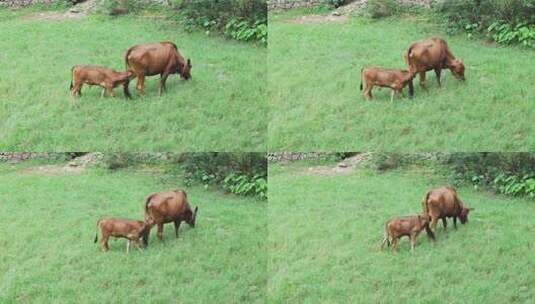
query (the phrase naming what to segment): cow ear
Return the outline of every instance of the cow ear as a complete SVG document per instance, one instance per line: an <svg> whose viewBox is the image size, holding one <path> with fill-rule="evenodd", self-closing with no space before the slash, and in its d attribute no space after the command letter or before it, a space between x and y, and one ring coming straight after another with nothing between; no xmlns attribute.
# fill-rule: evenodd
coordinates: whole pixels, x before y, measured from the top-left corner
<svg viewBox="0 0 535 304"><path fill-rule="evenodd" d="M468 210L472 211L476 209L474 208L468 208Z"/></svg>
<svg viewBox="0 0 535 304"><path fill-rule="evenodd" d="M192 66L191 61L188 57L187 61L187 65L191 68Z"/></svg>
<svg viewBox="0 0 535 304"><path fill-rule="evenodd" d="M195 213L197 213L198 209L198 206L196 206L194 212Z"/></svg>

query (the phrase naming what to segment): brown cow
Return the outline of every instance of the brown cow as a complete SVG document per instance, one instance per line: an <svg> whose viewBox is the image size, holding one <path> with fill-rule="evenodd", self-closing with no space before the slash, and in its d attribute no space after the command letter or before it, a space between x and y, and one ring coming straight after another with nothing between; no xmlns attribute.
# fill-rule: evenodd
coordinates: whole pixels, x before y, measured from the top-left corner
<svg viewBox="0 0 535 304"><path fill-rule="evenodd" d="M460 80L465 81L464 69L465 71L464 62L462 59L456 59L451 52L445 40L437 37L430 38L412 43L408 50L404 55L405 60L410 70L420 74L420 86L426 90L426 71L434 70L436 74L439 87L441 86L441 70L445 68L450 69L453 75Z"/></svg>
<svg viewBox="0 0 535 304"><path fill-rule="evenodd" d="M392 89L391 96L391 102L393 102L394 94L402 94L402 90L408 83L409 89L409 96L413 97L413 85L412 80L415 74L406 70L386 69L371 67L363 67L361 70L361 79L360 90L363 91L364 97L369 100L373 98L371 93L373 86L388 87Z"/></svg>
<svg viewBox="0 0 535 304"><path fill-rule="evenodd" d="M450 186L448 186L428 191L422 201L422 208L423 212L431 217L431 228L433 232L436 232L436 228L438 219L442 219L444 230L447 230L447 218L452 216L455 229L457 228L456 222L458 217L462 224L468 223L468 215L470 211L475 209L468 207L462 202L454 188Z"/></svg>
<svg viewBox="0 0 535 304"><path fill-rule="evenodd" d="M428 237L434 240L435 236L429 227L430 218L426 215L412 215L408 216L400 216L389 219L385 224L384 238L381 245L381 251L385 244L392 247L392 252L396 251L399 239L403 236L409 236L411 243L411 251L414 252L416 243L416 238L423 229L426 229Z"/></svg>
<svg viewBox="0 0 535 304"><path fill-rule="evenodd" d="M140 238L142 239L144 247L148 246L148 241L152 224L150 221L141 221L128 219L108 217L110 218L104 218L97 221L97 229L100 229L102 238L100 242L102 250L105 251L109 250L108 242L109 236L125 238L127 239L127 253L130 252L131 241L133 241L138 250L141 250ZM95 244L98 240L98 230L94 240Z"/></svg>
<svg viewBox="0 0 535 304"><path fill-rule="evenodd" d="M145 201L145 219L154 222L157 226L157 237L161 240L163 240L163 224L173 222L174 224L176 237L178 238L179 227L182 221L185 221L189 226L193 228L195 227L196 215L198 211L198 207L192 210L187 198L187 195L185 191L178 189L176 190L154 193L148 196Z"/></svg>
<svg viewBox="0 0 535 304"><path fill-rule="evenodd" d="M106 67L94 65L74 65L71 70L71 81L70 88L71 94L81 96L81 89L83 84L103 86L101 97L104 97L105 92L107 91L109 95L115 97L114 88L121 84L123 85L124 93L126 98L131 98L128 89L128 84L129 80L132 75L132 72L119 72Z"/></svg>
<svg viewBox="0 0 535 304"><path fill-rule="evenodd" d="M190 59L185 60L178 50L176 45L168 40L162 42L136 45L128 49L125 55L125 60L126 70L133 72L138 79L136 87L140 95L144 95L144 86L145 76L151 76L159 74L161 76L160 81L159 94L161 97L162 90L166 90L166 80L169 75L179 73L182 79L187 80L191 78L191 72L192 65Z"/></svg>

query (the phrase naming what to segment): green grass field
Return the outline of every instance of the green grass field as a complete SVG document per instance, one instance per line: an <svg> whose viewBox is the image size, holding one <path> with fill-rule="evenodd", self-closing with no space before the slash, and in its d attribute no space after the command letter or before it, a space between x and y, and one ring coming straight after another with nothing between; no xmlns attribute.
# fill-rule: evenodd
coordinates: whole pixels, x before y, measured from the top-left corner
<svg viewBox="0 0 535 304"><path fill-rule="evenodd" d="M15 11L0 8L0 150L7 151L111 151L155 150L162 151L263 151L267 142L266 62L266 48L227 40L216 36L208 36L201 32L189 33L158 15L127 16L115 18L93 15L83 19L58 21L26 20L21 17L36 11L36 7ZM182 54L192 60L192 80L186 82L173 75L167 81L168 93L158 98L159 76L146 78L145 96L141 99L136 92L134 79L129 86L135 99L123 100L122 87L116 88L117 98L100 98L100 87L84 87L75 107L71 106L71 99L69 90L71 67L76 64L88 63L108 66L117 70L124 70L124 53L133 44L169 40L176 42Z"/></svg>
<svg viewBox="0 0 535 304"><path fill-rule="evenodd" d="M444 233L441 223L437 229L437 240L435 244L429 243L424 232L419 236L415 254L411 256L408 239L403 238L396 255L380 250L380 241L383 235L384 223L389 217L420 212L420 200L428 189L446 183L426 169L413 169L405 171L391 171L381 174L363 169L352 172L348 175L324 176L310 174L306 167L314 164L300 163L284 166L270 165L270 180L268 217L269 225L268 300L272 303L531 303L535 300L533 269L535 265L535 255L533 239L535 206L529 201L496 196L464 187L458 188L459 195L470 206L475 208L466 225L460 225L455 232L450 219L448 232Z"/></svg>
<svg viewBox="0 0 535 304"><path fill-rule="evenodd" d="M266 295L267 274L266 270L267 256L265 241L267 237L266 202L242 198L196 187L186 187L191 203L200 207L195 229L182 224L179 239L175 239L173 225L165 225L163 243L156 239L156 227L152 229L149 247L141 253L134 250L126 256L124 239L110 240L110 251L103 253L97 244L93 243L98 218L109 215L143 219L142 207L145 196L154 191L183 187L180 180L145 170L121 170L114 173L98 169L91 169L77 175L53 175L26 172L27 164L17 166L0 164L0 249L0 303L103 303L126 302L139 303L149 301L156 303L264 303Z"/></svg>
<svg viewBox="0 0 535 304"><path fill-rule="evenodd" d="M296 23L294 18L307 14L302 10L271 14L269 26L268 75L270 109L269 146L270 150L323 151L371 150L392 151L530 151L535 148L535 125L530 122L535 115L535 70L529 67L535 65L535 54L532 50L492 45L476 39L470 40L463 36L448 37L441 27L433 24L431 17L421 16L406 16L374 21L363 17L352 17L342 22ZM443 72L443 87L439 89L433 71L427 74L429 93L422 91L415 79L415 99L396 99L390 104L390 89L373 90L374 100L366 101L359 90L361 66L368 65L395 68L406 68L402 55L411 42L435 35L442 36L447 40L454 55L465 60L467 81L464 85L454 79L449 70Z"/></svg>

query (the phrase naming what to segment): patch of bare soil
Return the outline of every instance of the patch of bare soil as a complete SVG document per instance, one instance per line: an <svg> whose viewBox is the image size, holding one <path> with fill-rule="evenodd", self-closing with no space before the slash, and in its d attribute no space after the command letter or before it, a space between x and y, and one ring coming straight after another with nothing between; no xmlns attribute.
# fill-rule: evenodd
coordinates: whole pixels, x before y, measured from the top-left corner
<svg viewBox="0 0 535 304"><path fill-rule="evenodd" d="M89 0L79 3L72 7L66 12L39 12L28 15L22 17L23 20L40 20L55 21L71 19L78 19L83 17L87 15L87 13L95 7L97 3L97 0Z"/></svg>
<svg viewBox="0 0 535 304"><path fill-rule="evenodd" d="M369 153L360 153L353 156L349 157L338 163L334 166L318 166L310 167L306 169L306 173L310 174L314 174L328 176L332 176L340 174L347 174L355 170L361 163L369 158L371 154Z"/></svg>
<svg viewBox="0 0 535 304"><path fill-rule="evenodd" d="M294 19L289 20L290 23L302 24L313 23L334 22L342 22L346 20L347 20L347 16L330 14L328 15L310 15L300 16Z"/></svg>
<svg viewBox="0 0 535 304"><path fill-rule="evenodd" d="M21 171L23 174L27 174L31 175L35 174L42 175L55 175L72 174L76 174L81 173L84 169L84 167L77 166L73 166L65 165L67 166L57 165L43 165L39 166L31 167L26 168Z"/></svg>

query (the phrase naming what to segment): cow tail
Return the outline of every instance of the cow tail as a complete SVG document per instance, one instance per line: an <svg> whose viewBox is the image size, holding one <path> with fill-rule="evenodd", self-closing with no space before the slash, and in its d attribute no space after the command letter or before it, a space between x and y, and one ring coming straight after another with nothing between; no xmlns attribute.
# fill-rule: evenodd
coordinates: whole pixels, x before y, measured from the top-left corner
<svg viewBox="0 0 535 304"><path fill-rule="evenodd" d="M414 95L414 88L413 83L414 75L412 75L408 83L409 91L409 97L411 97L411 99Z"/></svg>
<svg viewBox="0 0 535 304"><path fill-rule="evenodd" d="M363 88L363 72L364 68L361 68L361 76L360 89L362 92Z"/></svg>
<svg viewBox="0 0 535 304"><path fill-rule="evenodd" d="M72 90L73 86L74 70L74 65L71 69L71 77L70 88L68 89Z"/></svg>
<svg viewBox="0 0 535 304"><path fill-rule="evenodd" d="M431 193L431 191L428 191L424 197L422 201L422 209L425 215L429 215L429 210L427 202L429 197Z"/></svg>
<svg viewBox="0 0 535 304"><path fill-rule="evenodd" d="M132 50L132 48L129 48L126 53L124 58L125 60L125 70L128 71L129 67L128 61L128 57L130 54Z"/></svg>
<svg viewBox="0 0 535 304"><path fill-rule="evenodd" d="M155 194L152 194L148 196L145 201L145 213L148 214L149 210L148 206L151 200Z"/></svg>
<svg viewBox="0 0 535 304"><path fill-rule="evenodd" d="M95 236L94 243L97 243L98 239L98 232L99 224L101 220L98 220L97 223L97 228Z"/></svg>

